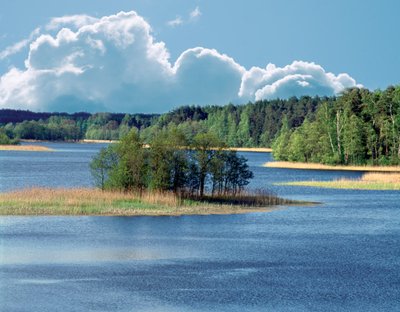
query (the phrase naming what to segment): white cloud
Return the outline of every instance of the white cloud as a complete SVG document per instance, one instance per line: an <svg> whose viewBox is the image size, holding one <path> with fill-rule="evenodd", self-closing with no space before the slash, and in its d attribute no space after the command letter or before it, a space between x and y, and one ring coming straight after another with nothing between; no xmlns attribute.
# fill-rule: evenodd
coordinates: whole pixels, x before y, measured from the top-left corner
<svg viewBox="0 0 400 312"><path fill-rule="evenodd" d="M239 92L240 97L246 99L254 99L256 100L278 98L276 97L285 98L292 96L313 95L333 95L338 93L347 88L362 85L357 85L355 80L347 74L340 74L337 76L324 70L321 66L311 62L295 61L293 63L282 68L277 67L273 64L268 64L266 68L253 67L244 74Z"/></svg>
<svg viewBox="0 0 400 312"><path fill-rule="evenodd" d="M40 31L40 28L36 28L30 35L29 37L18 42L12 45L7 47L2 51L0 51L0 60L2 60L21 51L23 49L27 47L32 41L35 37L39 35Z"/></svg>
<svg viewBox="0 0 400 312"><path fill-rule="evenodd" d="M254 67L247 70L230 57L215 50L199 47L185 50L174 63L170 61L169 53L164 43L154 39L150 25L135 12L121 12L115 15L106 16L99 19L83 16L70 16L53 20L51 29L52 33L38 34L31 40L24 69L12 68L0 77L0 107L7 107L46 111L85 111L140 112L165 112L178 105L193 104L225 104L229 102L242 103L249 100L253 100L306 95L330 95L356 85L355 80L346 74L335 75L326 72L321 66L311 63L297 61L282 68L270 64L265 68Z"/></svg>
<svg viewBox="0 0 400 312"><path fill-rule="evenodd" d="M68 16L58 17L52 18L50 22L46 25L46 30L55 30L68 26L77 29L83 26L95 23L99 19L86 15L71 15L73 16Z"/></svg>
<svg viewBox="0 0 400 312"><path fill-rule="evenodd" d="M167 22L167 25L173 27L175 27L183 24L183 21L181 17L179 16L176 17L176 18Z"/></svg>
<svg viewBox="0 0 400 312"><path fill-rule="evenodd" d="M199 7L197 6L195 9L190 12L188 17L186 20L182 19L182 17L178 15L175 19L169 21L168 20L166 24L171 27L174 27L189 23L189 22L193 22L197 21L202 14Z"/></svg>
<svg viewBox="0 0 400 312"><path fill-rule="evenodd" d="M175 78L177 83L175 95L179 100L178 104L224 104L234 100L238 100L238 91L245 69L234 61L233 59L212 49L207 49L200 47L184 51L176 62L173 68Z"/></svg>
<svg viewBox="0 0 400 312"><path fill-rule="evenodd" d="M202 14L198 5L194 10L190 12L190 20L195 20L199 18Z"/></svg>

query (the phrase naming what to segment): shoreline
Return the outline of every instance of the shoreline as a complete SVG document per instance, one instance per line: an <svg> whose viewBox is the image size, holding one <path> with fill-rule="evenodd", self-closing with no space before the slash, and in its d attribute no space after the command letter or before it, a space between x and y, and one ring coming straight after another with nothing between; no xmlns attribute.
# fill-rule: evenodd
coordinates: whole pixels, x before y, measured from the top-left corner
<svg viewBox="0 0 400 312"><path fill-rule="evenodd" d="M212 215L222 215L261 212L269 212L289 206L302 206L318 204L316 203L273 198L274 204L259 206L248 206L227 203L219 204L187 199L179 200L175 195L168 193L144 193L140 196L121 192L103 191L91 188L71 189L41 188L34 188L4 193L0 193L0 216L156 216Z"/></svg>
<svg viewBox="0 0 400 312"><path fill-rule="evenodd" d="M40 152L52 152L55 150L48 147L36 145L0 145L0 151L21 151Z"/></svg>
<svg viewBox="0 0 400 312"><path fill-rule="evenodd" d="M280 161L266 162L261 166L269 168L288 169L311 170L317 170L340 171L349 171L370 172L400 172L400 166L344 166L342 165L338 166L334 166L326 165L315 163L288 162Z"/></svg>
<svg viewBox="0 0 400 312"><path fill-rule="evenodd" d="M272 148L251 147L250 147L229 147L222 150L227 150L239 152L253 152L268 153L272 153Z"/></svg>
<svg viewBox="0 0 400 312"><path fill-rule="evenodd" d="M104 140L84 139L76 141L57 141L35 140L26 140L24 139L19 141L26 143L37 143L46 142L50 143L54 142L61 143L71 143L92 144L103 144L118 143L121 141L117 140ZM272 153L272 148L260 147L225 147L227 148L223 148L223 150L242 152L251 152L268 153ZM149 147L146 143L145 147L147 148Z"/></svg>

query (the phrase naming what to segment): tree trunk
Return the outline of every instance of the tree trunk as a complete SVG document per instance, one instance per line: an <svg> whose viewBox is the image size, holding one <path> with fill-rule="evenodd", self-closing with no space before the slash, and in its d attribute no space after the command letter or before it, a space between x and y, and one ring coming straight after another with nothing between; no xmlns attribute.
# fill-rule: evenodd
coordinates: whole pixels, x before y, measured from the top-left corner
<svg viewBox="0 0 400 312"><path fill-rule="evenodd" d="M336 117L336 126L337 142L338 152L340 159L342 154L341 145L341 134L342 126L340 124L340 113L338 109Z"/></svg>

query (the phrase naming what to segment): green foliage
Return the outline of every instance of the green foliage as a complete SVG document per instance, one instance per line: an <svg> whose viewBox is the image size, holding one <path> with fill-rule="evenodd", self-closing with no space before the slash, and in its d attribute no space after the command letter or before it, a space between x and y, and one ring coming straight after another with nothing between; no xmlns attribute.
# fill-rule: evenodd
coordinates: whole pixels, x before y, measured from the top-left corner
<svg viewBox="0 0 400 312"><path fill-rule="evenodd" d="M231 147L273 147L275 159L283 160L318 162L329 164L400 164L400 87L390 87L385 90L369 91L365 89L353 88L345 91L338 97L308 97L259 101L244 105L208 106L204 107L194 106L184 106L162 115L96 113L92 115L85 113L78 113L70 115L63 113L35 113L24 111L0 110L0 123L9 138L45 140L67 140L90 139L118 140L128 135L132 129L138 133L143 144L153 142L162 131L180 131L185 138L185 146L193 145L201 134L212 132L215 138ZM170 148L160 146L161 151ZM161 169L151 164L153 168Z"/></svg>
<svg viewBox="0 0 400 312"><path fill-rule="evenodd" d="M275 140L272 145L273 150L273 154L276 159L287 161L289 158L288 148L289 142L291 136L291 132L289 128L288 120L286 116L283 116L282 126Z"/></svg>
<svg viewBox="0 0 400 312"><path fill-rule="evenodd" d="M291 131L285 118L282 127L273 144L274 157L279 160L284 160L306 162L315 162L327 164L365 165L363 164L396 165L400 164L400 86L396 87L389 87L385 90L372 92L365 89L352 88L346 91L334 101L327 101L320 104L312 119L307 119L299 126Z"/></svg>
<svg viewBox="0 0 400 312"><path fill-rule="evenodd" d="M96 186L104 190L106 187L106 183L109 183L111 176L112 171L116 169L118 164L118 155L116 151L115 146L111 145L106 148L102 148L98 154L94 157L90 164L91 173L95 181Z"/></svg>
<svg viewBox="0 0 400 312"><path fill-rule="evenodd" d="M1 128L0 129L0 145L14 145L19 143L19 141L15 139L10 138L8 135L6 130Z"/></svg>
<svg viewBox="0 0 400 312"><path fill-rule="evenodd" d="M127 136L123 137L120 143L110 145L107 149L103 149L92 161L90 167L97 186L103 189L114 189L128 191L140 192L146 189L161 191L170 191L180 194L186 194L205 197L207 190L213 195L230 194L239 194L249 182L253 175L248 166L245 158L236 156L236 152L222 150L224 144L212 133L199 133L193 138L193 142L189 145L188 140L183 131L172 125L157 132L152 139L149 148L144 144L137 131L131 130Z"/></svg>

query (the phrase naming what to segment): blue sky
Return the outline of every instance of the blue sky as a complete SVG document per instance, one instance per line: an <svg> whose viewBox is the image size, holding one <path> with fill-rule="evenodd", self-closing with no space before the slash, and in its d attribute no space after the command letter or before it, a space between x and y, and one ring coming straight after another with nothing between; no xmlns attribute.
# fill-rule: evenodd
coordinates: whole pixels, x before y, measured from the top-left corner
<svg viewBox="0 0 400 312"><path fill-rule="evenodd" d="M162 112L183 104L204 104L244 103L250 100L308 94L330 95L340 92L343 88L359 85L374 89L400 83L400 56L399 23L400 1L394 0L371 1L263 0L234 1L212 0L114 0L85 0L42 0L28 1L14 0L0 2L0 107L11 107L38 110L88 110ZM68 22L60 19L50 27L53 18L76 16ZM126 37L122 46L114 39L121 34ZM70 30L59 35L60 42L54 40L63 28ZM144 40L129 41L130 35ZM84 21L76 15L87 16ZM122 10L126 15L117 15Z"/></svg>

